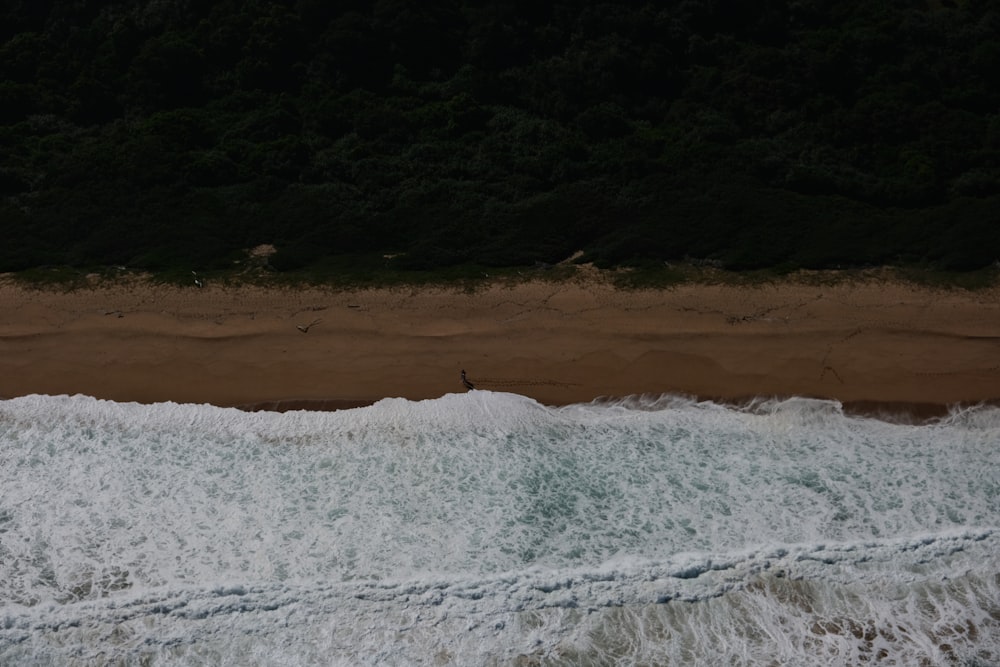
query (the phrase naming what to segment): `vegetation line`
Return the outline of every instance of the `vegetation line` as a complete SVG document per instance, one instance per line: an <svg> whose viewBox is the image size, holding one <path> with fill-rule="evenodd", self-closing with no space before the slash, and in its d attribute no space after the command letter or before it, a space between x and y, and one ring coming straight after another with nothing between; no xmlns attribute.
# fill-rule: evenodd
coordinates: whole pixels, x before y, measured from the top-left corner
<svg viewBox="0 0 1000 667"><path fill-rule="evenodd" d="M762 287L794 284L821 286L849 284L909 284L919 288L977 290L1000 286L1000 265L962 272L933 270L923 267L875 267L835 270L788 270L761 269L749 271L734 271L686 263L655 267L623 267L599 269L589 264L497 269L486 272L478 265L451 266L443 269L415 271L383 270L360 271L354 263L341 271L327 265L323 271L304 269L279 273L267 267L258 267L250 271L229 269L200 273L196 284L188 271L171 270L152 272L125 270L120 267L83 269L75 267L39 267L15 273L0 274L0 283L7 281L32 289L76 290L135 284L163 285L194 290L206 287L284 289L312 288L342 290L445 288L473 293L494 286L512 286L527 282L602 284L622 290L669 289L687 285L726 285L736 287ZM305 332L319 321L304 325Z"/></svg>

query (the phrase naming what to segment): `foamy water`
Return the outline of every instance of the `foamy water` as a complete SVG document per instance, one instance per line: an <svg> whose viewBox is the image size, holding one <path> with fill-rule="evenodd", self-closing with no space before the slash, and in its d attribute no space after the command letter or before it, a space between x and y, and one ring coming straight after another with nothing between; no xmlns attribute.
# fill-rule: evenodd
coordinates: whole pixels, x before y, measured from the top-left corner
<svg viewBox="0 0 1000 667"><path fill-rule="evenodd" d="M972 409L933 424L914 426L844 416L835 403L802 400L762 403L746 411L672 398L552 409L516 395L477 391L418 403L392 398L367 408L331 413L249 413L206 406L121 404L82 397L29 397L0 402L0 665L627 664L848 664L869 660L885 664L997 664L1000 650L1000 409Z"/></svg>

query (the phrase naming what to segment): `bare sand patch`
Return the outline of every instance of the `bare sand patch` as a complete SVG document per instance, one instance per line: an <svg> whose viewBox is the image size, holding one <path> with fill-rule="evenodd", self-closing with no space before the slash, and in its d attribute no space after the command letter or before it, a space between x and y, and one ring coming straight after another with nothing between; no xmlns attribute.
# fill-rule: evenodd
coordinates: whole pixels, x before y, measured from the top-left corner
<svg viewBox="0 0 1000 667"><path fill-rule="evenodd" d="M680 393L733 401L755 396L809 396L850 402L947 404L1000 399L1000 290L940 290L893 283L789 284L756 286L684 285L665 290L620 290L598 280L491 285L473 292L439 288L403 288L352 291L213 286L169 287L136 281L68 291L34 290L9 282L0 283L0 397L30 394L85 394L114 400L200 402L222 405L355 405L389 396L423 399L465 390L458 375L463 368L477 388L520 393L552 405L640 393Z"/></svg>

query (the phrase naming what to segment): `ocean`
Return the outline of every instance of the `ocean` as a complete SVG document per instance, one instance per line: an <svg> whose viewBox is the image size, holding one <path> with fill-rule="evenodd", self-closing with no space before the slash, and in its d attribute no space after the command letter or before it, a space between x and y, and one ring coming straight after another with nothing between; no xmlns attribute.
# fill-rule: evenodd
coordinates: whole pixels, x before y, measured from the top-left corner
<svg viewBox="0 0 1000 667"><path fill-rule="evenodd" d="M845 414L838 403L792 398L733 407L666 396L550 408L515 394L474 391L425 401L386 399L371 406L335 412L253 413L202 405L116 403L80 396L32 396L0 401L0 665L854 665L1000 665L1000 408L969 408L918 426Z"/></svg>

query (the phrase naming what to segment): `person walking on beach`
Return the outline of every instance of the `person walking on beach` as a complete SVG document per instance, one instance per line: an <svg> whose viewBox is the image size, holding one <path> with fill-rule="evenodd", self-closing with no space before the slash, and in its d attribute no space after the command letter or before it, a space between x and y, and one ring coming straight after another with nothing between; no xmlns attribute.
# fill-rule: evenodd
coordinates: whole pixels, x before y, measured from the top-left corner
<svg viewBox="0 0 1000 667"><path fill-rule="evenodd" d="M466 389L472 390L475 389L475 385L466 378L466 372L463 368L460 375L462 384L464 385Z"/></svg>

